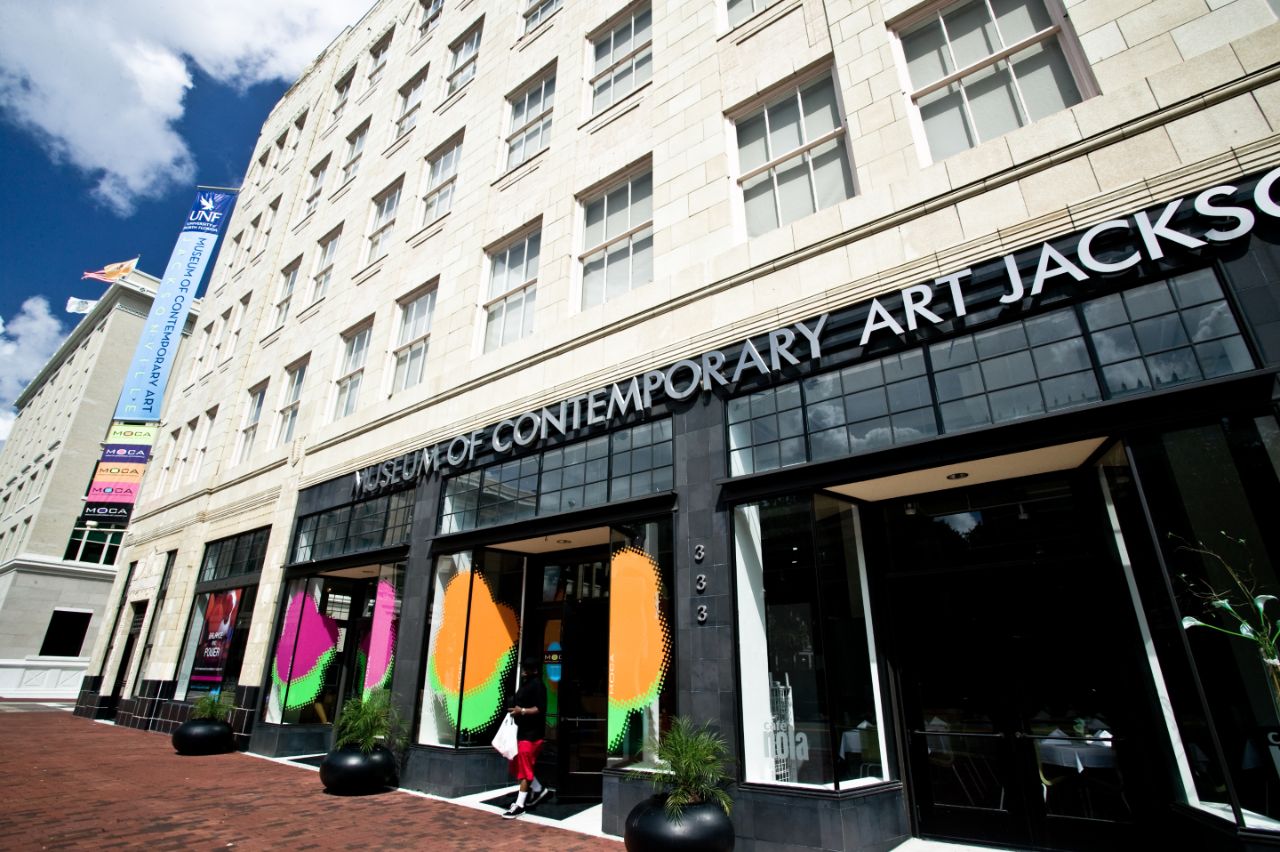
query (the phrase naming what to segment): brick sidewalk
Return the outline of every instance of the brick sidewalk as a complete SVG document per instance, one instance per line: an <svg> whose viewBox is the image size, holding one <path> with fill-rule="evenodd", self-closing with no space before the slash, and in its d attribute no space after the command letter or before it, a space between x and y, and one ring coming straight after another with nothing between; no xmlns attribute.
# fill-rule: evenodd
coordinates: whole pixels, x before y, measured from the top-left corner
<svg viewBox="0 0 1280 852"><path fill-rule="evenodd" d="M326 795L316 773L241 754L185 758L174 753L166 736L98 724L66 713L11 713L3 717L4 769L0 777L0 846L6 850L147 848L153 850L278 849L301 850L360 849L495 850L622 851L621 843L498 816L470 808L394 792L370 797L345 798Z"/></svg>

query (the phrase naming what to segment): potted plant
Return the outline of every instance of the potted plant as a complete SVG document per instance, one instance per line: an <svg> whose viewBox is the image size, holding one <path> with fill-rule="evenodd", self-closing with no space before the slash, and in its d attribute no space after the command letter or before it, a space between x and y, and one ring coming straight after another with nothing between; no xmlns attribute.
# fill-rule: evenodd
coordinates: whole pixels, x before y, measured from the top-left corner
<svg viewBox="0 0 1280 852"><path fill-rule="evenodd" d="M657 792L634 808L627 817L624 833L625 847L630 852L646 852L692 850L711 852L726 852L733 849L735 841L734 827L729 817L732 802L722 785L730 779L724 770L727 747L722 737L707 725L697 726L689 718L677 717L664 737L649 747L657 753L660 766L657 770L631 773L631 777L649 780Z"/></svg>
<svg viewBox="0 0 1280 852"><path fill-rule="evenodd" d="M231 709L230 704L222 701L220 694L207 693L196 700L187 720L173 732L171 740L176 752L185 755L206 755L227 753L235 749L232 726L225 721Z"/></svg>
<svg viewBox="0 0 1280 852"><path fill-rule="evenodd" d="M387 690L375 690L362 697L353 697L344 704L334 726L334 745L319 766L321 779L328 792L344 795L359 795L378 792L397 783L397 759L391 748L398 745L401 724Z"/></svg>

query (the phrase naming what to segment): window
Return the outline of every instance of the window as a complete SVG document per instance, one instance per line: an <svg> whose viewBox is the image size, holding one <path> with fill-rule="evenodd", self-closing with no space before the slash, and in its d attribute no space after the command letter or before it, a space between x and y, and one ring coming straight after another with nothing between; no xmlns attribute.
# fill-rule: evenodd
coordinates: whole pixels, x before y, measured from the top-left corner
<svg viewBox="0 0 1280 852"><path fill-rule="evenodd" d="M652 173L647 172L585 202L585 250L580 259L583 267L583 308L590 307L621 295L652 280Z"/></svg>
<svg viewBox="0 0 1280 852"><path fill-rule="evenodd" d="M286 155L290 150L288 146L288 140L289 134L287 130L276 139L274 155L276 170L280 171L287 162Z"/></svg>
<svg viewBox="0 0 1280 852"><path fill-rule="evenodd" d="M230 330L233 312L233 308L229 308L220 315L211 355L211 367L215 366L221 363L222 357L222 351Z"/></svg>
<svg viewBox="0 0 1280 852"><path fill-rule="evenodd" d="M301 256L282 271L279 295L276 301L273 328L280 328L287 319L301 263Z"/></svg>
<svg viewBox="0 0 1280 852"><path fill-rule="evenodd" d="M370 68L368 72L366 90L371 89L377 85L381 78L385 69L391 41L392 33L388 32L385 36L376 43L370 50Z"/></svg>
<svg viewBox="0 0 1280 852"><path fill-rule="evenodd" d="M910 99L918 110L930 154L937 161L1078 103L1082 98L1080 81L1074 75L1070 57L1079 50L1068 38L1062 13L1054 0L973 0L943 6L900 33L900 43L911 88Z"/></svg>
<svg viewBox="0 0 1280 852"><path fill-rule="evenodd" d="M507 169L511 169L529 159L549 145L556 76L552 73L528 87L510 99L511 109L510 131L507 140L508 148Z"/></svg>
<svg viewBox="0 0 1280 852"><path fill-rule="evenodd" d="M451 208L455 189L458 163L460 155L461 138L450 143L440 152L428 160L429 167L426 188L424 193L423 220L424 224L429 223L449 212Z"/></svg>
<svg viewBox="0 0 1280 852"><path fill-rule="evenodd" d="M285 445L293 440L300 407L301 396L308 362L305 360L290 367L286 368L285 389L278 415L277 445Z"/></svg>
<svg viewBox="0 0 1280 852"><path fill-rule="evenodd" d="M256 586L250 586L204 592L197 592L182 649L182 656L176 680L174 699L191 701L202 695L234 695L237 688L256 597Z"/></svg>
<svg viewBox="0 0 1280 852"><path fill-rule="evenodd" d="M524 29L526 33L534 29L545 20L549 18L551 14L560 8L562 0L527 0L525 9L523 13L525 21Z"/></svg>
<svg viewBox="0 0 1280 852"><path fill-rule="evenodd" d="M323 190L330 159L327 155L322 161L312 168L310 185L305 201L304 217L313 214L318 206Z"/></svg>
<svg viewBox="0 0 1280 852"><path fill-rule="evenodd" d="M236 464L242 463L248 460L252 452L261 415L267 387L266 382L248 391L248 404L241 429L239 448L237 455Z"/></svg>
<svg viewBox="0 0 1280 852"><path fill-rule="evenodd" d="M254 170L254 184L259 185L269 180L269 174L271 155L271 149L267 148L257 159L257 166Z"/></svg>
<svg viewBox="0 0 1280 852"><path fill-rule="evenodd" d="M612 25L608 32L593 39L594 61L591 82L593 92L592 113L598 112L626 96L638 86L648 81L652 73L652 38L650 6L646 3L625 16L619 23Z"/></svg>
<svg viewBox="0 0 1280 852"><path fill-rule="evenodd" d="M349 99L351 87L355 71L353 67L335 83L334 103L331 112L332 121L336 122L344 112Z"/></svg>
<svg viewBox="0 0 1280 852"><path fill-rule="evenodd" d="M481 34L481 27L477 24L457 42L451 47L452 61L451 69L448 76L448 94L452 94L459 90L475 76L476 71L477 57Z"/></svg>
<svg viewBox="0 0 1280 852"><path fill-rule="evenodd" d="M246 243L244 239L245 232L242 230L232 238L233 249L232 256L232 266L237 267L241 265L245 259Z"/></svg>
<svg viewBox="0 0 1280 852"><path fill-rule="evenodd" d="M490 351L532 333L540 249L540 229L491 254L491 276L485 309L487 314L484 349Z"/></svg>
<svg viewBox="0 0 1280 852"><path fill-rule="evenodd" d="M395 360L392 394L416 385L422 381L436 296L435 287L400 304L400 323Z"/></svg>
<svg viewBox="0 0 1280 852"><path fill-rule="evenodd" d="M314 261L315 268L312 275L311 301L315 302L324 297L332 278L336 252L341 234L341 226L319 240L319 250Z"/></svg>
<svg viewBox="0 0 1280 852"><path fill-rule="evenodd" d="M748 233L753 236L769 231L853 196L852 174L843 141L844 133L832 78L828 76L791 89L758 112L737 121L738 154Z"/></svg>
<svg viewBox="0 0 1280 852"><path fill-rule="evenodd" d="M163 493L167 483L170 483L169 476L175 474L172 484L176 484L179 480L175 472L179 456L179 447L182 435L182 429L178 428L169 434L168 452L160 469L160 474L156 487L157 493Z"/></svg>
<svg viewBox="0 0 1280 852"><path fill-rule="evenodd" d="M399 92L399 101L398 116L396 120L396 134L397 138L403 135L416 126L427 77L427 68L424 67L418 74L402 87Z"/></svg>
<svg viewBox="0 0 1280 852"><path fill-rule="evenodd" d="M79 657L87 630L92 617L92 611L80 610L55 609L51 615L39 653L40 656Z"/></svg>
<svg viewBox="0 0 1280 852"><path fill-rule="evenodd" d="M355 411L358 401L359 395L371 332L371 326L367 326L343 336L344 348L337 385L338 389L334 413L335 419L347 416Z"/></svg>
<svg viewBox="0 0 1280 852"><path fill-rule="evenodd" d="M424 37L436 28L439 23L443 6L443 0L419 0L422 8L422 13L418 27L419 37Z"/></svg>
<svg viewBox="0 0 1280 852"><path fill-rule="evenodd" d="M343 179L344 183L354 178L358 170L370 123L366 122L346 138L348 143L345 161L343 167Z"/></svg>
<svg viewBox="0 0 1280 852"><path fill-rule="evenodd" d="M204 416L203 427L199 441L195 446L194 456L190 459L189 468L188 482L194 482L201 476L206 458L217 413L216 407L206 412ZM195 429L194 420L191 425L193 434Z"/></svg>
<svg viewBox="0 0 1280 852"><path fill-rule="evenodd" d="M106 565L114 564L124 535L125 529L100 524L96 526L77 526L73 530L63 556L63 560Z"/></svg>
<svg viewBox="0 0 1280 852"><path fill-rule="evenodd" d="M278 196L275 200L270 203L262 216L262 226L258 233L257 248L255 254L259 254L266 249L277 214L282 200L282 196Z"/></svg>
<svg viewBox="0 0 1280 852"><path fill-rule="evenodd" d="M401 181L395 184L373 199L373 208L368 241L368 250L366 262L371 263L386 255L389 249L401 192Z"/></svg>
<svg viewBox="0 0 1280 852"><path fill-rule="evenodd" d="M230 358L236 351L251 299L251 293L246 293L240 300L233 315L224 358Z"/></svg>
<svg viewBox="0 0 1280 852"><path fill-rule="evenodd" d="M173 467L173 485L175 489L181 486L185 480L196 432L199 426L199 417L187 422L185 429L181 431L181 438ZM176 439L179 433L174 433Z"/></svg>
<svg viewBox="0 0 1280 852"><path fill-rule="evenodd" d="M214 327L214 323L211 322L205 326L201 333L200 341L196 356L192 361L192 366L190 375L188 381L193 383L203 372L203 367L208 354Z"/></svg>
<svg viewBox="0 0 1280 852"><path fill-rule="evenodd" d="M308 111L304 110L294 121L294 130L292 134L292 142L287 153L288 158L286 162L291 162L301 144L302 134L308 115Z"/></svg>
<svg viewBox="0 0 1280 852"><path fill-rule="evenodd" d="M728 15L730 27L735 27L750 17L774 4L778 0L728 0Z"/></svg>
<svg viewBox="0 0 1280 852"><path fill-rule="evenodd" d="M256 255L257 238L257 234L262 222L262 214L251 220L246 236L245 248L246 256L251 258Z"/></svg>

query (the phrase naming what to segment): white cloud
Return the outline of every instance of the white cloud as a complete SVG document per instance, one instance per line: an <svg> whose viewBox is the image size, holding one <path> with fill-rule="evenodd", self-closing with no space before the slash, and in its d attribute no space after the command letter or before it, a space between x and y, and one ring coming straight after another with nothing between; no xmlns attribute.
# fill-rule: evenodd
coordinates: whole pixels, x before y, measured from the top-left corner
<svg viewBox="0 0 1280 852"><path fill-rule="evenodd" d="M175 183L191 182L196 172L190 149L173 127L183 114L185 94L193 86L187 63L192 62L218 81L241 87L269 80L292 81L344 27L357 21L371 0L221 0L209 3L174 3L157 0L0 0L0 108L15 122L38 137L55 160L68 163L96 180L93 196L121 215L127 215L139 199L158 196Z"/></svg>
<svg viewBox="0 0 1280 852"><path fill-rule="evenodd" d="M25 299L18 313L7 321L0 316L0 446L8 438L16 415L12 408L14 400L58 348L66 334L59 319L51 313L48 301L44 297L36 296Z"/></svg>

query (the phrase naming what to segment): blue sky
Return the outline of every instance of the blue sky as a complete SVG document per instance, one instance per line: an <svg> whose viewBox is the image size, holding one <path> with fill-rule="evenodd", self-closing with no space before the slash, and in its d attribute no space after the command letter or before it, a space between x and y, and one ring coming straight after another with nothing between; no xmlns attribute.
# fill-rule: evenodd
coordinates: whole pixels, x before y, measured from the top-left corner
<svg viewBox="0 0 1280 852"><path fill-rule="evenodd" d="M5 194L0 207L0 445L7 438L14 416L11 403L81 318L64 311L68 296L95 299L105 285L80 279L82 272L141 254L140 269L161 276L197 184L237 186L252 156L259 128L277 100L316 54L364 13L373 0L223 0L209 4L180 4L164 0L0 0L0 176Z"/></svg>

